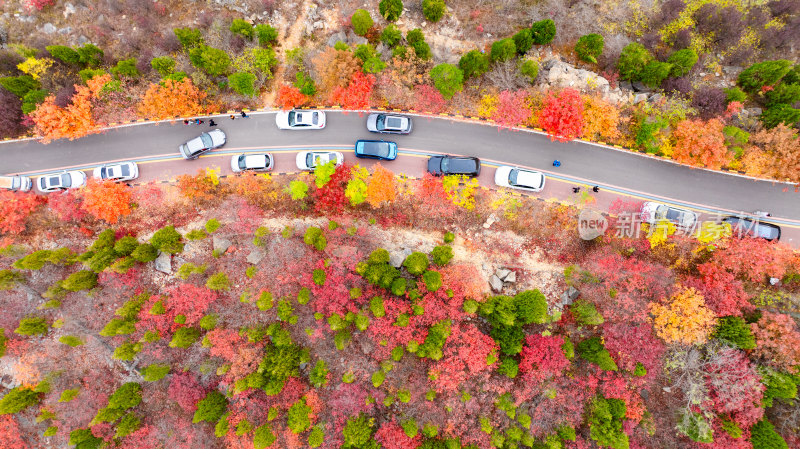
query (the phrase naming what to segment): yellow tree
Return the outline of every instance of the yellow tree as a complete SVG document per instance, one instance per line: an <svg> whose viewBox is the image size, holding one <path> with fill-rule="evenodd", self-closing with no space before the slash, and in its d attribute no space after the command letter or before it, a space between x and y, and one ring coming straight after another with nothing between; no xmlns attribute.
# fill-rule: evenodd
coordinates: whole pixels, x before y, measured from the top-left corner
<svg viewBox="0 0 800 449"><path fill-rule="evenodd" d="M146 118L154 120L169 119L177 117L197 115L203 113L204 109L201 104L207 94L199 90L188 77L180 81L176 81L171 79L163 80L159 83L151 83L139 106L139 113Z"/></svg>
<svg viewBox="0 0 800 449"><path fill-rule="evenodd" d="M619 109L612 104L603 100L597 96L584 96L584 116L585 122L582 137L591 140L597 140L611 143L616 142L620 135L618 127L620 120L620 116Z"/></svg>
<svg viewBox="0 0 800 449"><path fill-rule="evenodd" d="M368 184L366 194L366 201L374 208L378 208L384 204L388 204L395 200L397 193L397 186L394 173L377 163Z"/></svg>
<svg viewBox="0 0 800 449"><path fill-rule="evenodd" d="M676 343L689 345L694 344L700 344L706 341L716 325L716 315L706 306L703 296L693 288L681 288L676 294L666 300L664 304L654 302L649 305L650 311L653 316L654 328L658 336L668 343Z"/></svg>

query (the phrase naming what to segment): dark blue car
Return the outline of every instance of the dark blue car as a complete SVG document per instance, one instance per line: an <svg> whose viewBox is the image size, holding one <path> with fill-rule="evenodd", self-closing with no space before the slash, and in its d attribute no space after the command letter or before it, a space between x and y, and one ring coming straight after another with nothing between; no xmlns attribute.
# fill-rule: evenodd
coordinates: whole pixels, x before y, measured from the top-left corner
<svg viewBox="0 0 800 449"><path fill-rule="evenodd" d="M385 160L394 160L397 156L397 144L394 142L379 140L358 140L355 145L355 156L361 158L367 158Z"/></svg>

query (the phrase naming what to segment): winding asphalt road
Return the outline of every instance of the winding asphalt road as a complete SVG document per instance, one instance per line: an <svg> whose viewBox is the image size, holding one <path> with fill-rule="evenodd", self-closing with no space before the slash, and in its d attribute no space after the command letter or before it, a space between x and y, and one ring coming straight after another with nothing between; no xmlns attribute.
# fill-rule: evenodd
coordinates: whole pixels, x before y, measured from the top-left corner
<svg viewBox="0 0 800 449"><path fill-rule="evenodd" d="M691 168L670 162L583 142L555 143L539 133L523 130L502 130L487 124L417 115L414 119L414 132L407 136L383 136L398 143L401 155L421 156L430 152L479 156L485 162L505 163L535 168L545 172L550 178L601 186L605 190L659 200L706 212L736 213L766 210L772 213L774 222L794 228L800 226L800 196L791 184L758 180L736 175ZM187 126L180 122L160 122L125 126L73 141L61 140L45 145L35 140L0 142L0 174L22 173L35 176L65 168L86 169L107 161L124 160L146 161L175 160L179 144L210 128L206 125ZM273 151L326 146L350 149L356 139L380 139L381 135L366 132L364 115L329 111L326 129L319 131L280 131L274 125L274 112L253 113L247 118L214 117L229 138L222 151L266 149ZM551 167L554 159L562 161L561 168ZM293 156L278 154L277 159L291 159L293 166Z"/></svg>

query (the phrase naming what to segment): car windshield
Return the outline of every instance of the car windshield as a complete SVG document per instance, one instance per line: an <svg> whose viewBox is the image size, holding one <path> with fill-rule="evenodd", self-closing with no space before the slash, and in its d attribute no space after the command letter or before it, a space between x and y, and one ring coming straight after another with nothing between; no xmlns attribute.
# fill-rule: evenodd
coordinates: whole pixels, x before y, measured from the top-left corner
<svg viewBox="0 0 800 449"><path fill-rule="evenodd" d="M308 153L306 157L306 166L309 167L314 167L315 165L315 155L312 153Z"/></svg>
<svg viewBox="0 0 800 449"><path fill-rule="evenodd" d="M239 156L238 161L238 165L239 169L243 170L247 168L246 163L245 156Z"/></svg>
<svg viewBox="0 0 800 449"><path fill-rule="evenodd" d="M680 211L675 209L669 208L666 211L666 216L665 218L670 221L681 221L683 216L683 212Z"/></svg>
<svg viewBox="0 0 800 449"><path fill-rule="evenodd" d="M64 187L69 187L71 184L70 174L65 173L61 175L61 185Z"/></svg>
<svg viewBox="0 0 800 449"><path fill-rule="evenodd" d="M100 174L101 178L105 178L111 175L109 174L110 169L106 167L102 167L100 171Z"/></svg>
<svg viewBox="0 0 800 449"><path fill-rule="evenodd" d="M315 125L317 125L319 120L319 116L318 112L313 112L311 116L312 116L312 123Z"/></svg>
<svg viewBox="0 0 800 449"><path fill-rule="evenodd" d="M384 124L385 122L386 116L382 114L377 115L376 124L376 129L380 130L384 130L385 128Z"/></svg>
<svg viewBox="0 0 800 449"><path fill-rule="evenodd" d="M446 157L443 157L441 161L440 170L443 172L447 172L450 166L450 159Z"/></svg>
<svg viewBox="0 0 800 449"><path fill-rule="evenodd" d="M297 114L293 111L290 111L288 114L288 123L290 126L294 126L296 122L295 119L295 115Z"/></svg>
<svg viewBox="0 0 800 449"><path fill-rule="evenodd" d="M203 133L200 137L204 148L210 148L214 145L213 144L211 136L207 133Z"/></svg>
<svg viewBox="0 0 800 449"><path fill-rule="evenodd" d="M519 170L513 169L509 172L509 184L514 185L518 185L517 179L518 177Z"/></svg>

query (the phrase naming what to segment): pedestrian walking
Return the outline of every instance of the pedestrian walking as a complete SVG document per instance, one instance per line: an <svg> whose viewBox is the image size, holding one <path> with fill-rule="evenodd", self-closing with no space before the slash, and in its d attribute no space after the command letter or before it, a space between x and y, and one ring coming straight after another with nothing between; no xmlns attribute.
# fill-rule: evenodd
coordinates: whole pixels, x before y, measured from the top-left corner
<svg viewBox="0 0 800 449"><path fill-rule="evenodd" d="M557 160L554 160L553 162L553 166L556 167L560 167L561 165L561 161Z"/></svg>
<svg viewBox="0 0 800 449"><path fill-rule="evenodd" d="M231 120L235 120L235 115L233 114L231 114L230 117Z"/></svg>
<svg viewBox="0 0 800 449"><path fill-rule="evenodd" d="M190 123L188 119L184 119L183 121L184 125L190 125Z"/></svg>
<svg viewBox="0 0 800 449"><path fill-rule="evenodd" d="M197 120L196 118L196 124L199 125L203 123L204 123L204 121L198 118Z"/></svg>
<svg viewBox="0 0 800 449"><path fill-rule="evenodd" d="M574 187L572 188L573 192L574 193L579 193L581 188L579 187Z"/></svg>
<svg viewBox="0 0 800 449"><path fill-rule="evenodd" d="M599 186L595 185L592 189L592 190L594 193L598 193L600 189L599 190Z"/></svg>
<svg viewBox="0 0 800 449"><path fill-rule="evenodd" d="M244 118L249 118L249 114L248 116L244 110L242 110L241 113L241 117Z"/></svg>
<svg viewBox="0 0 800 449"><path fill-rule="evenodd" d="M211 127L217 126L217 123L212 119L210 119L209 124L210 128Z"/></svg>

